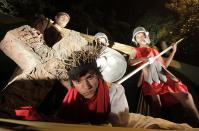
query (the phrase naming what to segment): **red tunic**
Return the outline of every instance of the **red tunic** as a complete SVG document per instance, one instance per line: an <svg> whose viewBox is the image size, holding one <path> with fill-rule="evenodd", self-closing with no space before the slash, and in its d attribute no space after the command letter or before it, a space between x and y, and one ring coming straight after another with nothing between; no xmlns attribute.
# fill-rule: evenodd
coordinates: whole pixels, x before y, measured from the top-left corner
<svg viewBox="0 0 199 131"><path fill-rule="evenodd" d="M69 89L63 101L61 109L58 115L67 122L70 123L86 123L90 122L92 124L102 124L106 122L107 122L109 116L111 105L110 106L109 89L107 83L102 80L99 80L99 86L96 95L94 95L91 99L87 100L84 99L82 95L79 94L75 87ZM15 112L16 116L24 120L41 120L45 119L41 117L32 106L26 106L15 109Z"/></svg>
<svg viewBox="0 0 199 131"><path fill-rule="evenodd" d="M99 87L97 93L97 94L87 101L77 92L76 88L71 88L66 95L63 101L63 102L60 114L62 118L69 122L74 123L80 123L89 122L93 124L100 124L105 122L109 119L108 118L110 111L110 105L109 90L107 84L102 80L100 80L99 83Z"/></svg>
<svg viewBox="0 0 199 131"><path fill-rule="evenodd" d="M187 86L182 83L182 82L178 80L178 81L172 79L171 75L167 73L168 74L165 74L167 78L167 80L166 82L160 81L160 83L152 82L154 83L150 84L146 82L142 79L142 90L144 95L161 95L161 97L163 101L163 104L165 101L165 107L168 104L173 104L177 102L173 97L168 94L171 93L177 93L181 92L188 93L188 91ZM135 48L136 50L136 58L147 57L153 57L159 54L159 53L156 49L143 47L139 47L141 48ZM162 59L156 59L163 65L165 65Z"/></svg>

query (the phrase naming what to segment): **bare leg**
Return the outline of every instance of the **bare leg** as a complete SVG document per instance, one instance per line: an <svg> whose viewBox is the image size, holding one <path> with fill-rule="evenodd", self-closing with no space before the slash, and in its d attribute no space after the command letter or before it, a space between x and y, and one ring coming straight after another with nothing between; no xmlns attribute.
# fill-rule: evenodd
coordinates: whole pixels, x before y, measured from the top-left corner
<svg viewBox="0 0 199 131"><path fill-rule="evenodd" d="M194 102L191 94L189 92L188 94L184 93L174 93L176 94L172 94L182 105L187 111L188 115L189 113L190 115L193 119L194 122L190 122L194 125L193 126L199 127L199 114Z"/></svg>
<svg viewBox="0 0 199 131"><path fill-rule="evenodd" d="M150 106L151 114L153 117L160 117L161 113L161 105L160 96L158 95L155 95L151 96L145 96L145 98L147 102Z"/></svg>

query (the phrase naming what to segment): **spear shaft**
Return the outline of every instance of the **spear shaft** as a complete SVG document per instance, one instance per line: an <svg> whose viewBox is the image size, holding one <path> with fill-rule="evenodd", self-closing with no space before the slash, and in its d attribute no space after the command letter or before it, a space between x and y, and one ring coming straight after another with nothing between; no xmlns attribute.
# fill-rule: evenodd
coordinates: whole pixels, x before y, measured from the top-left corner
<svg viewBox="0 0 199 131"><path fill-rule="evenodd" d="M139 67L125 76L123 78L116 82L117 84L121 84L122 83L129 78L144 68L150 64L148 60L147 62L143 64ZM166 49L164 50L160 53L154 57L154 61L155 60L168 51L173 48L173 46L181 42L184 38L182 38L170 46Z"/></svg>

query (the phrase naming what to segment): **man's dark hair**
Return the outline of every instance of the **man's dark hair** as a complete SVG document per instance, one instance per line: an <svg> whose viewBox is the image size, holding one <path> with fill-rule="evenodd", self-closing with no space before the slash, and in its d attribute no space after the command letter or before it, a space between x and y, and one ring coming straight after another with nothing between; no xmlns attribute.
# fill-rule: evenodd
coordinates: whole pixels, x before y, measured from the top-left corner
<svg viewBox="0 0 199 131"><path fill-rule="evenodd" d="M100 72L100 70L97 66L96 62L93 63L85 64L78 67L75 67L71 69L68 73L69 79L72 80L77 80L81 77L85 75L90 71L92 71L97 74L97 75L101 77L102 76Z"/></svg>
<svg viewBox="0 0 199 131"><path fill-rule="evenodd" d="M100 70L97 66L96 60L99 56L101 52L102 46L97 45L93 43L92 44L88 44L87 46L82 47L82 49L77 51L73 51L70 56L66 59L65 60L66 65L65 67L68 72L69 79L72 80L78 80L80 77L85 75L86 74L90 71L96 71L94 72L98 74L96 75L102 76L100 72Z"/></svg>

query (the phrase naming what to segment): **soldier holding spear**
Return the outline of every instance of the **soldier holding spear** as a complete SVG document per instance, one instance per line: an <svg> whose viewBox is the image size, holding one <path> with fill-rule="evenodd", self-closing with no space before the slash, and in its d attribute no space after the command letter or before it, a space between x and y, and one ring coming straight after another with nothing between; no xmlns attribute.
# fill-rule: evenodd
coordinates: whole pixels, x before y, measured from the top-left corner
<svg viewBox="0 0 199 131"><path fill-rule="evenodd" d="M126 79L136 73L140 70L142 70L141 78L139 83L141 83L142 90L143 94L150 106L151 111L153 116L157 116L158 113L160 113L161 107L166 106L170 106L177 103L180 103L185 110L190 114L195 121L193 126L199 127L199 115L196 107L195 106L192 96L189 92L187 86L184 84L166 69L170 63L177 49L177 45L181 40L173 44L164 51L160 53L155 49L150 47L149 44L150 44L149 33L142 27L136 27L133 32L132 41L136 43L137 48L132 48L134 53L134 56L129 59L129 61L130 65L134 65L139 64L140 66L139 68L128 75L119 81L117 83L121 83ZM167 51L171 49L172 48L173 50L169 57L165 60L162 59L161 55ZM194 123L189 123L192 124Z"/></svg>

